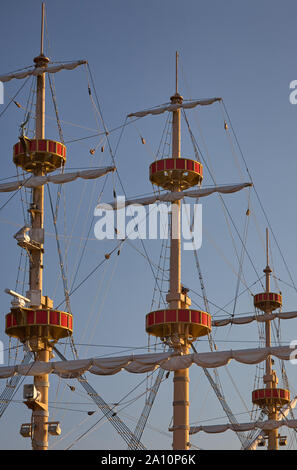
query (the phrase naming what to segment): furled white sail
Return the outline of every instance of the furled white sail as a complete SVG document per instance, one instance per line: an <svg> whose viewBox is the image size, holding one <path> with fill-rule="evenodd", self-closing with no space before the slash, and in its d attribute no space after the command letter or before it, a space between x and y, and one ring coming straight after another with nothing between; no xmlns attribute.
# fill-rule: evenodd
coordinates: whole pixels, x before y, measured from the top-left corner
<svg viewBox="0 0 297 470"><path fill-rule="evenodd" d="M227 365L232 359L240 363L252 365L257 364L265 360L269 356L274 356L282 360L289 360L293 350L288 346L280 346L276 347L238 350L219 351L204 353L195 353L187 355L181 355L174 352L152 354L134 355L118 357L104 358L92 358L76 360L44 363L37 361L28 365L4 366L0 367L0 379L11 377L17 374L32 376L53 373L65 378L75 378L87 372L97 375L113 375L123 370L132 373L145 373L154 370L159 367L167 371L171 371L189 368L193 364L206 368L215 368Z"/></svg>
<svg viewBox="0 0 297 470"><path fill-rule="evenodd" d="M86 179L93 179L101 177L105 175L110 172L115 171L115 167L109 166L110 167L105 167L94 169L77 171L68 173L62 173L54 175L36 176L32 176L24 180L14 181L8 183L4 183L0 184L0 192L9 192L14 191L20 188L20 187L33 188L41 186L47 183L61 184L71 182L79 178Z"/></svg>
<svg viewBox="0 0 297 470"><path fill-rule="evenodd" d="M264 314L248 316L238 317L228 317L217 320L212 320L212 326L217 327L225 326L231 324L239 325L244 324L250 323L254 321L260 322L264 322L276 319L292 319L297 317L297 311L293 311L291 312L279 312L268 314Z"/></svg>
<svg viewBox="0 0 297 470"><path fill-rule="evenodd" d="M158 201L163 202L172 202L183 199L185 197L197 198L204 197L208 196L214 193L230 194L241 190L247 187L252 186L252 183L241 183L241 184L217 186L206 188L193 190L189 190L177 192L169 192L157 194L153 196L141 198L125 199L115 202L105 203L101 203L97 205L97 209L112 210L122 209L127 206L134 204L147 205L152 204Z"/></svg>
<svg viewBox="0 0 297 470"><path fill-rule="evenodd" d="M202 106L210 105L217 101L221 101L222 98L213 98L209 99L195 100L192 101L180 103L176 103L172 104L172 103L162 106L158 106L158 107L132 113L129 114L128 117L143 117L150 114L154 115L163 113L167 111L172 112L170 111L175 111L180 108L186 109L193 108L199 105Z"/></svg>
<svg viewBox="0 0 297 470"><path fill-rule="evenodd" d="M39 67L10 74L0 76L0 82L7 82L13 79L22 79L28 76L32 75L36 76L45 73L55 73L61 70L71 70L75 68L80 65L86 64L88 62L84 60L81 60L68 63L54 65L50 65L47 67Z"/></svg>
<svg viewBox="0 0 297 470"><path fill-rule="evenodd" d="M188 197L197 198L208 196L216 192L224 194L228 194L236 192L247 187L251 187L253 183L247 182L249 183L243 183L239 184L231 185L216 186L207 188L203 188L192 190L188 190L184 191L184 195Z"/></svg>
<svg viewBox="0 0 297 470"><path fill-rule="evenodd" d="M184 198L184 192L168 192L166 193L156 194L153 196L140 198L136 198L130 199L120 198L115 202L111 202L107 204L105 203L101 203L96 206L97 209L112 210L117 210L134 204L147 205L152 204L158 201L169 202L173 202Z"/></svg>
<svg viewBox="0 0 297 470"><path fill-rule="evenodd" d="M208 425L192 427L190 429L190 434L195 434L202 431L206 433L221 433L230 430L237 432L244 432L259 429L267 432L284 426L291 428L297 428L297 419L286 419L282 420L268 420L260 422L237 423L231 424L231 423L215 425Z"/></svg>

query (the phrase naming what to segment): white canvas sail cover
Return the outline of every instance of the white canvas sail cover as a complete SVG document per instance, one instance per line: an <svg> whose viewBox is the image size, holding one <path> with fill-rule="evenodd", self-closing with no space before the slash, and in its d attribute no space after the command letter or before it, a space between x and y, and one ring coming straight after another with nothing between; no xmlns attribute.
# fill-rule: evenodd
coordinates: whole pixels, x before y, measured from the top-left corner
<svg viewBox="0 0 297 470"><path fill-rule="evenodd" d="M268 314L264 314L248 316L238 317L228 317L217 320L212 320L212 326L217 327L225 326L231 324L240 325L250 323L254 321L260 322L264 322L269 321L276 319L292 319L297 317L297 311L293 311L291 312L280 312Z"/></svg>
<svg viewBox="0 0 297 470"><path fill-rule="evenodd" d="M158 106L158 107L132 113L129 114L128 117L143 117L150 114L155 115L163 113L167 111L175 111L180 108L186 109L193 108L199 105L201 106L205 106L213 104L214 102L221 101L222 98L211 98L209 99L195 100L187 102L179 103L169 104L162 106Z"/></svg>
<svg viewBox="0 0 297 470"><path fill-rule="evenodd" d="M50 65L47 67L39 67L10 74L0 76L0 82L7 82L13 79L22 79L27 77L31 75L35 76L40 75L44 73L54 73L58 72L62 70L71 70L79 66L88 63L84 60L82 60L54 65Z"/></svg>
<svg viewBox="0 0 297 470"><path fill-rule="evenodd" d="M274 356L282 360L289 360L293 350L288 346L280 346L276 347L235 350L195 353L187 355L182 355L170 352L166 353L148 354L106 358L92 358L77 360L54 362L35 362L28 365L0 366L0 378L4 379L18 374L32 376L53 373L65 378L75 378L87 372L97 375L113 375L123 370L132 373L144 373L152 371L159 367L168 371L173 371L188 368L194 364L206 368L215 368L227 365L232 359L240 363L252 365L257 364L265 360L269 355Z"/></svg>
<svg viewBox="0 0 297 470"><path fill-rule="evenodd" d="M210 425L191 427L190 430L190 434L195 434L202 431L206 433L221 433L230 430L237 432L244 432L251 431L257 429L265 431L270 431L285 426L291 428L297 428L297 419L288 420L287 418L283 420L268 420L260 422L237 423L231 424L231 423L215 425Z"/></svg>
<svg viewBox="0 0 297 470"><path fill-rule="evenodd" d="M37 176L33 176L28 178L24 180L14 181L8 183L4 183L0 184L0 192L9 192L14 191L20 188L20 187L33 188L41 186L47 183L62 184L66 183L71 182L79 178L86 179L92 179L99 178L105 175L110 172L115 171L115 167L110 166L106 167L98 168L96 169L84 170L67 173L62 173L54 175Z"/></svg>
<svg viewBox="0 0 297 470"><path fill-rule="evenodd" d="M177 192L169 192L157 194L149 197L128 199L120 202L119 203L113 202L107 204L103 203L97 205L97 208L107 210L121 209L125 207L130 205L135 204L147 205L152 204L158 201L163 202L172 202L183 199L185 197L197 198L204 197L208 196L214 193L229 194L239 191L247 187L252 186L252 183L239 183L241 184L229 185L215 186L207 188L202 188L194 190L189 190Z"/></svg>

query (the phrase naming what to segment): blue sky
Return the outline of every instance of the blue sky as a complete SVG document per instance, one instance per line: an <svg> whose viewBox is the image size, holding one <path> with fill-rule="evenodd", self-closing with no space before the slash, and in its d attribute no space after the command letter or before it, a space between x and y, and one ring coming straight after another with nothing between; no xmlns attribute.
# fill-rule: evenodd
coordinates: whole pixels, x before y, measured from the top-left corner
<svg viewBox="0 0 297 470"><path fill-rule="evenodd" d="M106 126L110 129L122 125L128 113L167 102L174 91L175 50L180 54L179 92L187 99L219 96L223 98L255 185L289 269L290 276L272 236L273 264L285 299L284 310L296 310L296 289L286 286L296 280L296 135L297 107L289 102L289 83L297 78L296 53L296 3L269 1L155 1L46 1L47 34L45 42L46 52L53 61L88 59ZM114 258L72 297L76 342L111 346L107 348L81 346L80 357L123 352L114 345L138 347L148 344L143 321L150 308L154 283L150 265L127 243L118 258ZM67 168L99 166L112 163L106 146L103 154L98 150L93 158L88 151L99 144L98 137L73 143L69 141L96 133L97 126L88 93L85 68L63 71L55 76L55 90L65 141L69 142ZM218 198L211 196L203 205L203 243L199 254L209 299L221 308L232 300L236 291L238 263ZM116 151L116 162L127 196L152 192L148 177L148 169L160 142L165 116L141 119L126 127L121 138L119 132L111 133L110 140L114 153L119 139L120 143ZM28 66L39 52L41 1L19 2L12 0L1 5L0 38L2 47L1 74ZM220 104L187 113L199 145L210 159L218 183L235 183L247 178L243 162L234 142L235 154L223 126L224 118ZM73 235L68 254L69 279L73 275L91 222L93 210L103 185L102 179L96 183L74 183L65 189L66 235ZM2 269L0 274L2 318L0 338L8 348L8 340L4 333L4 316L9 309L9 299L3 292L5 287L14 288L20 252L12 236L23 223L22 202L18 194L0 212ZM220 418L217 422L228 422L202 372L191 367L191 422ZM85 419L86 397L72 394L54 379L51 390L52 406L78 409L74 412L53 408L54 417L61 420L62 437ZM17 174L12 162L12 147L18 138L19 126L24 120L24 112L12 104L0 119L2 167L1 179ZM257 272L261 276L265 261L263 242L266 222L255 194L251 191L251 217L247 242L247 248ZM59 270L49 205L47 201L45 275L44 293L55 299L55 305L63 298L62 283L58 282ZM30 420L29 411L17 401L3 417L0 423L2 429L1 448L29 448L29 442L18 435L19 425ZM122 372L114 377L90 379L107 402L116 402L145 378ZM257 326L251 325L246 328L235 327L214 333L220 349L252 346L258 337ZM161 386L149 425L166 432L171 418L172 384L170 378ZM122 448L123 444L107 423L73 447L95 449ZM81 281L113 246L113 242L97 242L92 231L77 278ZM250 410L255 368L230 364L229 369ZM225 196L225 200L241 234L243 233L248 191L237 195ZM238 448L238 440L229 433L220 437L201 435L193 438L193 445L204 448ZM183 253L183 281L200 294L199 280L192 254ZM225 394L234 413L247 412L227 373L221 371ZM171 438L147 428L143 441L150 448L171 448ZM48 89L47 94L47 137L59 139ZM63 449L100 417L99 412L56 447ZM123 194L119 181L109 177L101 197L110 202L114 184L118 193ZM252 296L246 295L240 298L236 306L236 314L253 311ZM130 417L123 417L133 429L132 416L139 416L144 403L143 397L125 411ZM247 285L258 281L254 270L246 255L244 269ZM19 88L21 81L14 80L5 86L5 105ZM160 251L159 242L147 242L146 247L153 261L158 263ZM183 136L182 154L191 158L194 154L189 137ZM295 339L294 324L284 325L282 339L288 341ZM25 106L31 82L16 99ZM292 394L296 385L296 371L291 367ZM63 209L61 205L59 229L64 230ZM242 245L231 228L239 254ZM249 419L247 414L238 414L238 420L244 422ZM204 185L213 183L206 171ZM1 194L0 207L10 196ZM143 385L132 394L132 398L144 390ZM193 294L192 299L202 306L201 299ZM251 292L256 293L262 288L256 284ZM207 344L201 341L200 350L207 350ZM147 145L141 145L140 135L146 139ZM14 399L22 400L21 389ZM55 403L57 389L60 405ZM231 302L227 312L234 310ZM136 243L140 252L143 245Z"/></svg>

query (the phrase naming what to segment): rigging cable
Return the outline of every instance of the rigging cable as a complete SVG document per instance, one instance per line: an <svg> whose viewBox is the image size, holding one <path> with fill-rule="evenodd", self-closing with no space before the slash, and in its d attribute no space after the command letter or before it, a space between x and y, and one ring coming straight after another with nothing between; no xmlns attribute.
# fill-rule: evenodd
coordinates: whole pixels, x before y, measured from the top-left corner
<svg viewBox="0 0 297 470"><path fill-rule="evenodd" d="M0 207L0 211L16 196L22 188L26 181L27 182L34 176L30 176L27 180L24 180L24 181L20 183L20 187L12 193L12 194L4 204Z"/></svg>
<svg viewBox="0 0 297 470"><path fill-rule="evenodd" d="M227 117L234 136L236 142L238 147L248 175L253 185L254 190L260 206L268 225L280 254L290 278L296 292L297 292L297 289L288 266L281 249L272 228L266 212L254 183L250 172L247 165L245 158L234 129L228 112L224 102L222 99L222 105Z"/></svg>
<svg viewBox="0 0 297 470"><path fill-rule="evenodd" d="M145 382L146 378L145 378L138 384L129 392L118 402L112 407L109 410L108 414L112 413L112 411L114 415L118 415L118 411L115 411L116 407L117 407L132 393L140 386ZM75 444L78 442L90 432L104 419L105 415L104 413L104 416L103 416L86 431L80 436L77 438L75 440L71 445L66 448L66 450L69 450ZM130 440L133 435L129 435L125 429L123 422L120 421L120 433L127 443L128 445L131 441ZM130 406L130 402L129 404L124 406L122 409L127 408L125 407ZM142 443L138 443L137 449L142 448L138 445ZM154 370L150 375L154 374Z"/></svg>
<svg viewBox="0 0 297 470"><path fill-rule="evenodd" d="M126 198L127 200L127 195L121 180L117 167L115 163L115 156L112 151L108 135L107 129L104 122L96 90L94 83L93 77L90 69L89 64L85 65L87 66L90 76L93 88L94 88L95 96L98 109L103 125L104 129L106 133L108 145L110 153L113 163L116 168L116 173L118 177L119 181L120 184ZM143 241L141 237L140 239L141 243L144 251L147 257L149 264L151 270L154 278L156 281L156 277L149 257ZM115 154L116 154L122 135L124 130L127 123L127 117L124 124L122 128L121 134L119 139L115 150Z"/></svg>
<svg viewBox="0 0 297 470"><path fill-rule="evenodd" d="M218 195L224 209L224 212L226 212L232 224L241 243L241 244L245 251L259 281L261 282L261 280L249 253L244 243L240 234L232 217L225 201L221 194ZM196 140L195 137L191 131L186 114L183 109L183 114L188 127L191 138L193 143L197 148L205 166L207 169L212 180L214 185L216 185L216 182L211 170L210 169ZM236 248L234 243L233 243L237 258L239 259ZM228 227L229 225L227 218L225 213L225 215L226 220ZM233 241L233 237L229 229L231 237ZM264 290L264 285L263 288Z"/></svg>
<svg viewBox="0 0 297 470"><path fill-rule="evenodd" d="M77 263L76 270L74 274L71 279L71 285L70 289L71 291L74 285L79 271L88 242L88 238L92 228L94 215L91 220L87 234L87 236L79 259ZM103 185L98 198L97 201L97 205L101 199L104 190L108 179L108 175L106 175L104 181ZM88 217L90 211L91 205L91 200L89 206L87 214ZM94 190L92 193L92 197L94 195L93 194ZM94 188L96 187L94 184ZM87 222L87 218L86 216L86 220ZM69 243L70 245L70 240Z"/></svg>
<svg viewBox="0 0 297 470"><path fill-rule="evenodd" d="M17 91L13 97L11 99L4 109L0 114L0 118L2 117L12 102L14 102L14 101L17 96L27 83L29 81L30 77L29 76Z"/></svg>

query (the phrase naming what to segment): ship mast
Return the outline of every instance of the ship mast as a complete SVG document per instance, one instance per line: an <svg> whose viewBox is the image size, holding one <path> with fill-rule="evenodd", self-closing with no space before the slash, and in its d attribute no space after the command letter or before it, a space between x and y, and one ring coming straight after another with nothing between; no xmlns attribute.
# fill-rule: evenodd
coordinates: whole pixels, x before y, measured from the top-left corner
<svg viewBox="0 0 297 470"><path fill-rule="evenodd" d="M188 355L191 343L197 338L208 334L211 330L211 316L206 312L189 309L191 301L187 294L188 290L181 285L181 200L175 200L171 206L170 260L169 279L169 291L166 297L168 309L151 312L146 316L146 331L150 334L159 337L175 351L183 355ZM181 156L181 109L183 105L183 99L178 90L178 53L176 53L175 84L175 94L170 98L171 102L168 110L172 112L172 153L171 158L158 160L150 165L150 180L154 184L175 193L201 184L203 176L203 168L200 162L186 158ZM173 450L186 450L190 449L189 436L189 368L174 370L173 387L173 425L170 430L173 431Z"/></svg>
<svg viewBox="0 0 297 470"><path fill-rule="evenodd" d="M69 337L72 333L72 313L53 310L53 301L48 297L43 295L44 222L44 186L41 178L49 173L63 167L66 161L66 148L64 144L45 138L45 76L49 60L44 54L44 38L45 6L42 2L41 36L40 54L34 58L35 70L27 73L36 75L37 86L36 103L36 116L35 139L26 138L24 126L18 143L14 145L13 162L27 172L31 173L31 177L41 181L39 186L33 186L31 202L29 210L31 218L31 226L22 228L15 236L19 245L27 251L30 260L29 277L29 288L25 297L19 296L12 303L10 313L6 315L6 333L10 336L17 338L33 352L35 361L46 363L52 358L52 347L59 339ZM34 375L34 384L24 385L24 395L25 403L32 412L32 422L21 425L21 434L25 437L31 437L33 450L48 450L48 434L59 435L61 431L58 422L49 422L48 403L48 393L49 385L48 374ZM14 77L6 76L4 80L9 80ZM68 67L63 65L55 71ZM73 68L81 63L73 63Z"/></svg>
<svg viewBox="0 0 297 470"><path fill-rule="evenodd" d="M34 66L28 70L0 76L0 82L7 82L16 78L22 79L31 75L36 76L36 122L34 138L29 138L25 135L28 118L21 126L21 134L18 141L13 147L13 163L24 171L29 173L30 177L20 181L13 182L10 188L0 187L0 191L14 191L24 186L32 189L31 204L28 210L30 214L30 225L26 224L14 236L19 246L26 251L30 261L29 274L29 289L26 293L26 297L10 289L4 290L13 297L10 311L5 317L5 331L8 336L16 338L30 351L25 357L34 356L34 362L30 365L30 369L37 364L46 366L46 371L40 369L36 371L39 375L34 374L34 383L24 385L23 395L25 404L32 412L32 418L30 422L21 425L20 433L23 437L31 438L33 450L48 450L48 434L55 436L60 435L61 431L58 421L50 422L48 408L49 370L48 363L53 356L52 351L56 343L63 338L69 338L73 332L73 317L68 304L68 312L53 309L53 301L47 296L43 295L44 221L44 184L51 182L62 184L73 181L81 177L85 179L99 178L115 170L114 165L97 169L64 174L61 172L66 162L66 147L63 143L46 138L45 131L45 76L49 73L56 73L62 70L71 70L88 62L84 60L57 64L49 64L50 60L44 54L45 3L42 4L40 54L34 58ZM126 427L126 432L130 441L130 430ZM60 169L60 174L49 175ZM91 387L86 383L88 391Z"/></svg>
<svg viewBox="0 0 297 470"><path fill-rule="evenodd" d="M40 401L43 405L43 409L36 407L32 410L33 434L32 447L36 450L47 450L48 446L48 428L47 424L48 420L48 392L49 386L48 375L34 376L34 385L37 391L40 395ZM36 139L45 139L45 73L37 76L36 116ZM43 246L41 249L33 252L30 267L30 279L29 284L31 293L36 292L40 295L40 309L42 305L43 269ZM33 189L31 217L32 229L42 230L44 226L44 185ZM51 349L45 337L40 337L30 342L31 349L35 351L35 360L40 361L49 362ZM46 67L49 59L44 56L44 51L43 47L44 39L44 3L42 3L41 42L40 55L34 59L36 67ZM37 176L43 176L44 173L42 168L38 164L34 173Z"/></svg>
<svg viewBox="0 0 297 470"><path fill-rule="evenodd" d="M36 112L36 122L35 131L36 139L44 139L45 135L45 75L44 73L37 76ZM32 228L43 229L44 223L44 185L33 189L31 212L31 220ZM30 279L29 283L31 291L38 291L42 296L42 272L43 250L39 250L32 254L32 261L30 267ZM42 4L42 19L41 42L41 46L40 55L33 59L37 67L46 67L49 59L44 56L43 51L44 19L44 4ZM44 173L41 165L37 165L33 172L37 176L43 176Z"/></svg>
<svg viewBox="0 0 297 470"><path fill-rule="evenodd" d="M271 356L268 356L266 360L266 366L264 380L267 389L276 389L278 381L275 371L273 371L272 366L272 361ZM266 282L266 293L269 294L270 292L270 276L272 271L269 265L269 235L268 228L266 228L266 267L264 270ZM268 450L278 450L278 429L268 431ZM271 347L271 321L265 321L265 337L266 347ZM278 420L278 412L276 407L272 405L267 407L268 415L268 419L274 420ZM271 308L267 308L264 312L268 315L272 313Z"/></svg>
<svg viewBox="0 0 297 470"><path fill-rule="evenodd" d="M270 355L268 355L265 364L265 373L263 379L265 388L252 391L252 401L262 409L267 416L269 420L278 421L281 413L281 408L290 403L290 391L286 389L277 388L278 380L276 373L272 368L273 363ZM265 292L254 295L254 306L263 312L265 319L265 344L266 348L271 348L271 330L272 312L276 309L281 308L282 304L282 298L281 294L271 292L270 287L270 276L272 271L269 265L269 232L266 228L266 266L264 270L266 283L266 288ZM279 434L277 429L267 430L267 450L278 450L279 444L284 445L284 440ZM265 444L264 440L261 445Z"/></svg>

